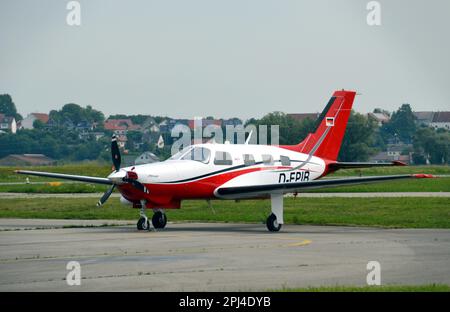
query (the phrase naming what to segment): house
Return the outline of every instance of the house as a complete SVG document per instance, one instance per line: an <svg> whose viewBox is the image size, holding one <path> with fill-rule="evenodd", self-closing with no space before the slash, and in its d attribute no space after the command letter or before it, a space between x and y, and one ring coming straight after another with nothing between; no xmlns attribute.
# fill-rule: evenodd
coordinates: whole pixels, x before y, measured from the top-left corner
<svg viewBox="0 0 450 312"><path fill-rule="evenodd" d="M412 144L391 144L393 145L388 145L387 150L379 153L371 157L370 157L369 161L372 162L384 162L401 161L405 163L410 164L411 162L411 152L410 152L406 155L402 155L402 153L408 150L412 150Z"/></svg>
<svg viewBox="0 0 450 312"><path fill-rule="evenodd" d="M122 135L120 133L117 137L117 141L118 147L124 149L126 144L128 140L126 135Z"/></svg>
<svg viewBox="0 0 450 312"><path fill-rule="evenodd" d="M141 131L159 132L160 130L159 126L153 117L149 116L142 124L141 127Z"/></svg>
<svg viewBox="0 0 450 312"><path fill-rule="evenodd" d="M384 113L368 113L367 116L373 119L377 122L379 127L380 127L384 124L390 121L390 116Z"/></svg>
<svg viewBox="0 0 450 312"><path fill-rule="evenodd" d="M424 111L420 112L413 112L413 113L416 118L416 123L420 125L424 125L429 126L433 119L434 113L435 112L427 111Z"/></svg>
<svg viewBox="0 0 450 312"><path fill-rule="evenodd" d="M56 161L42 154L11 154L0 159L0 166L37 166L56 165Z"/></svg>
<svg viewBox="0 0 450 312"><path fill-rule="evenodd" d="M441 112L435 112L433 116L432 122L428 125L436 129L443 129L450 130L450 111L445 111Z"/></svg>
<svg viewBox="0 0 450 312"><path fill-rule="evenodd" d="M107 130L113 131L115 134L120 135L126 135L128 131L136 131L140 129L140 125L136 125L130 120L132 119L109 119L104 122L104 129Z"/></svg>
<svg viewBox="0 0 450 312"><path fill-rule="evenodd" d="M9 132L15 134L17 131L17 124L15 118L10 116L5 116L4 114L0 114L0 130L5 132Z"/></svg>
<svg viewBox="0 0 450 312"><path fill-rule="evenodd" d="M202 129L203 128L204 128L211 125L221 127L222 125L222 120L212 119L204 119L198 118L200 119L189 120L188 123L188 127L192 130L194 130L195 126L201 122Z"/></svg>
<svg viewBox="0 0 450 312"><path fill-rule="evenodd" d="M420 112L415 112L413 113L417 119L416 122L420 125L425 125L437 129L441 128L442 129L450 130L450 111L435 112L427 111L424 111Z"/></svg>
<svg viewBox="0 0 450 312"><path fill-rule="evenodd" d="M411 157L412 156L408 155L390 156L388 152L379 152L379 153L369 158L369 162L373 162L380 163L396 161L400 161L404 163L409 164L411 163Z"/></svg>
<svg viewBox="0 0 450 312"><path fill-rule="evenodd" d="M241 120L238 118L233 118L229 119L223 119L222 121L222 125L226 127L227 126L231 126L235 127L243 124L242 120Z"/></svg>
<svg viewBox="0 0 450 312"><path fill-rule="evenodd" d="M143 153L135 159L135 165L139 165L156 162L159 162L160 160L156 155L150 152L145 152Z"/></svg>
<svg viewBox="0 0 450 312"><path fill-rule="evenodd" d="M33 125L36 120L40 120L43 124L47 124L47 123L49 120L49 115L44 113L30 113L28 116L21 121L20 129L33 129L34 127Z"/></svg>
<svg viewBox="0 0 450 312"><path fill-rule="evenodd" d="M319 118L320 114L318 113L292 113L286 115L289 116L296 120L296 121L301 122L308 118L314 121L315 121Z"/></svg>

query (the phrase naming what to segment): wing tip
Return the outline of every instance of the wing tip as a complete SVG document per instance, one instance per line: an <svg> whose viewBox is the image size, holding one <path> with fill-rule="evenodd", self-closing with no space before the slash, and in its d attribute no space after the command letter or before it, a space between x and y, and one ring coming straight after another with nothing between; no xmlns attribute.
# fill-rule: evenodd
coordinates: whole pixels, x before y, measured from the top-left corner
<svg viewBox="0 0 450 312"><path fill-rule="evenodd" d="M418 174L413 174L412 176L415 178L437 178L437 177L431 174L427 174L422 173Z"/></svg>

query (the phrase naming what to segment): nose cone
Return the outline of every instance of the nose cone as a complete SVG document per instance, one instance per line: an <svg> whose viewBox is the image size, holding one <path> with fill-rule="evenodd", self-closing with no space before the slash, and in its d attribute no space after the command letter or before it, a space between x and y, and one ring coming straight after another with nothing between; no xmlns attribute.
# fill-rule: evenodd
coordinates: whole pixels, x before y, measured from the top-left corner
<svg viewBox="0 0 450 312"><path fill-rule="evenodd" d="M123 180L123 179L126 175L126 172L123 170L119 170L119 171L111 173L107 178L111 181L116 184L120 184L124 183Z"/></svg>

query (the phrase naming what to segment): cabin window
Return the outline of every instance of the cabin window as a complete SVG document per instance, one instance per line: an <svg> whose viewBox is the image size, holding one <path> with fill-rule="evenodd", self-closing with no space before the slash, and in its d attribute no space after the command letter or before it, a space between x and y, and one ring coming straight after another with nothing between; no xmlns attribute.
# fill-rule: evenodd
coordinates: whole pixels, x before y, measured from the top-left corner
<svg viewBox="0 0 450 312"><path fill-rule="evenodd" d="M210 159L210 150L206 148L200 147L194 147L180 159L185 160L191 160L198 161L204 163L208 163Z"/></svg>
<svg viewBox="0 0 450 312"><path fill-rule="evenodd" d="M262 157L263 164L268 165L273 165L273 159L272 155L267 154L263 154Z"/></svg>
<svg viewBox="0 0 450 312"><path fill-rule="evenodd" d="M256 164L254 163L256 163L253 155L249 154L245 154L243 155L244 161L244 165L247 166L251 166Z"/></svg>
<svg viewBox="0 0 450 312"><path fill-rule="evenodd" d="M282 166L290 166L291 164L290 158L286 156L280 156L280 161Z"/></svg>
<svg viewBox="0 0 450 312"><path fill-rule="evenodd" d="M232 158L229 152L216 151L215 155L214 164L217 165L232 165Z"/></svg>

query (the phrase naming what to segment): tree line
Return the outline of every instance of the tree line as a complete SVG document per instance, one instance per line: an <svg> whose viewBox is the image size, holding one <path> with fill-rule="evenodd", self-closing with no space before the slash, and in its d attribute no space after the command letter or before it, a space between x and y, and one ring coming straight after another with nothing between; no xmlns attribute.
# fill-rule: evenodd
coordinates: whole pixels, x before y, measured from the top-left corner
<svg viewBox="0 0 450 312"><path fill-rule="evenodd" d="M54 125L49 127L37 121L33 130L18 130L16 134L0 134L0 158L10 154L41 153L55 159L62 159L76 161L82 160L109 159L110 132L103 129L103 124L105 117L103 113L88 106L84 108L77 104L71 103L65 105L59 110L53 110L48 114ZM370 157L378 152L386 150L387 145L403 142L410 145L401 153L406 154L411 153L415 164L423 164L427 163L440 164L449 162L450 146L450 132L443 129L437 129L417 124L416 119L409 104L404 104L392 113L390 120L379 127L377 121L368 116L352 111L350 117L338 159L342 161L367 161ZM289 115L282 112L272 112L259 119L252 118L245 124L264 125L279 125L279 144L297 144L311 132L315 130L317 121L309 118L299 121ZM170 140L166 140L166 145L164 149L158 149L155 145L150 143L149 137L139 131L130 131L127 135L128 139L126 149L135 152L153 151L164 158L168 156ZM0 95L0 113L22 119L9 95ZM67 123L75 126L81 122L87 122L98 125L96 131L104 132L104 137L97 139L93 133L86 133L82 135L73 127L68 127ZM132 118L136 124L142 124L148 116L144 115L114 115L113 118ZM155 116L156 121L162 121L163 117ZM375 112L386 112L376 108ZM163 138L168 138L171 134L165 134Z"/></svg>

